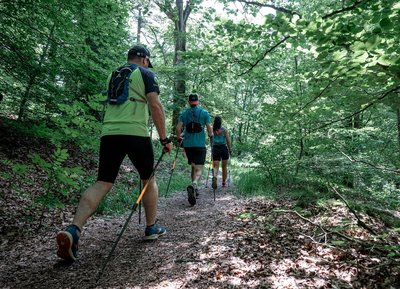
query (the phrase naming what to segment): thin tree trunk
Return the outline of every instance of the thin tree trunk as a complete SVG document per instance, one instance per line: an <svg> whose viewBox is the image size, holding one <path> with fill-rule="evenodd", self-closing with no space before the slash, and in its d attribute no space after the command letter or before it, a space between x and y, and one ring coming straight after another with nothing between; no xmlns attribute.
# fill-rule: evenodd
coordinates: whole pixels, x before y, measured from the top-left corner
<svg viewBox="0 0 400 289"><path fill-rule="evenodd" d="M397 123L398 135L398 139L399 151L400 149L400 108L398 108L397 111Z"/></svg>
<svg viewBox="0 0 400 289"><path fill-rule="evenodd" d="M186 1L186 6L183 5L183 0L175 0L176 10L172 7L172 1L168 0L161 1L155 0L155 4L160 7L171 21L173 21L175 27L174 32L175 49L174 54L174 60L173 64L175 69L173 91L173 104L172 127L173 132L178 122L179 113L185 105L186 96L186 76L184 64L184 60L181 54L186 51L186 24L192 8L193 3L189 0Z"/></svg>
<svg viewBox="0 0 400 289"><path fill-rule="evenodd" d="M25 90L25 92L22 97L19 109L18 116L18 120L22 120L25 115L26 109L28 102L31 98L31 93L32 89L34 86L37 78L40 73L41 68L47 55L51 42L56 24L53 24L53 25L50 31L45 48L43 50L41 55L36 69L31 70L29 76L29 80Z"/></svg>
<svg viewBox="0 0 400 289"><path fill-rule="evenodd" d="M138 9L137 29L137 43L141 43L141 31L143 20L142 14L142 10L140 6Z"/></svg>
<svg viewBox="0 0 400 289"><path fill-rule="evenodd" d="M301 123L301 119L298 124L300 140L299 141L299 151L298 158L295 169L295 176L297 176L299 172L302 159L304 155L305 146L304 139L304 130L302 122ZM297 78L296 79L297 92L298 96L302 96L303 94L302 88L301 84ZM294 59L295 63L295 74L297 77L298 71L298 60L296 55Z"/></svg>
<svg viewBox="0 0 400 289"><path fill-rule="evenodd" d="M181 54L186 51L186 27L187 19L189 15L190 11L189 5L191 4L189 2L184 10L183 5L183 0L176 0L176 5L177 9L178 17L175 21L175 28L174 35L175 41L174 62L175 72L174 87L173 110L172 129L177 126L179 114L181 110L185 105L186 85L186 74L184 68L184 60Z"/></svg>

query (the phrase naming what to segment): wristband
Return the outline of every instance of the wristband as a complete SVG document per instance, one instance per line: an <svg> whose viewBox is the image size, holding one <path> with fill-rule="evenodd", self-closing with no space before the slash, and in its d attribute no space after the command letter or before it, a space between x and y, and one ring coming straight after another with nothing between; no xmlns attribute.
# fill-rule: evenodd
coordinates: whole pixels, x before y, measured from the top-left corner
<svg viewBox="0 0 400 289"><path fill-rule="evenodd" d="M170 143L171 143L171 139L167 137L164 139L160 139L160 143L164 146Z"/></svg>

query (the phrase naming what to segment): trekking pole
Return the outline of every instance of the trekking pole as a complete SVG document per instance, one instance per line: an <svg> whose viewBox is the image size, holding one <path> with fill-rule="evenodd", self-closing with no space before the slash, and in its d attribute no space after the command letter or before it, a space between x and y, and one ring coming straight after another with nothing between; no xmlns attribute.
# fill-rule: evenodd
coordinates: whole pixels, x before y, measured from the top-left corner
<svg viewBox="0 0 400 289"><path fill-rule="evenodd" d="M116 248L116 247L120 240L133 214L136 210L144 194L145 193L150 182L154 176L157 168L163 157L166 152L163 150L161 155L156 164L152 172L148 181L144 186L139 195L136 201L132 207L131 212L127 219L116 240L105 262L104 263L102 268L98 276L97 275L96 283L99 281L102 276L104 271L114 252Z"/></svg>
<svg viewBox="0 0 400 289"><path fill-rule="evenodd" d="M208 180L210 171L210 167L212 166L209 166L206 180L205 188L208 188Z"/></svg>
<svg viewBox="0 0 400 289"><path fill-rule="evenodd" d="M138 213L139 217L138 215L138 223L141 224L141 209L142 205L141 207L142 202L140 200L139 204L139 208ZM139 175L139 191L141 191L141 180Z"/></svg>
<svg viewBox="0 0 400 289"><path fill-rule="evenodd" d="M215 139L211 138L210 137L210 142L211 158L211 165L210 163L212 177L211 180L211 187L213 187L212 182L214 179L215 178L214 173L214 161L212 155L212 149L214 141L213 140ZM214 203L215 201L215 189L217 188L213 188L214 194ZM208 180L208 175L207 177L207 182ZM210 169L209 167L208 169Z"/></svg>
<svg viewBox="0 0 400 289"><path fill-rule="evenodd" d="M176 151L175 158L174 158L171 170L170 176L167 187L165 194L165 196L166 198L169 190L169 188L172 177L176 164L176 162L181 145L181 144L183 140L183 138L178 144Z"/></svg>
<svg viewBox="0 0 400 289"><path fill-rule="evenodd" d="M232 157L230 153L229 155L228 166L228 189L230 186L230 176L231 158Z"/></svg>
<svg viewBox="0 0 400 289"><path fill-rule="evenodd" d="M214 167L212 155L211 153L211 166L212 176L212 180L215 176L214 175ZM215 203L216 199L216 188L213 187L214 201Z"/></svg>

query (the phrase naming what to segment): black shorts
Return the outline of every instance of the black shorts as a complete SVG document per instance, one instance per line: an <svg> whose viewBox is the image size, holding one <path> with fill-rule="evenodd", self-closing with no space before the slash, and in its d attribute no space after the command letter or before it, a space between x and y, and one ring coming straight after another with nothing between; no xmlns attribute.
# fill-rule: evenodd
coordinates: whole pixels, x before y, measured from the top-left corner
<svg viewBox="0 0 400 289"><path fill-rule="evenodd" d="M206 148L204 147L185 147L185 152L188 159L188 164L192 164L192 163L196 165L204 165L206 156Z"/></svg>
<svg viewBox="0 0 400 289"><path fill-rule="evenodd" d="M154 161L153 147L149 137L145 137L124 135L109 135L101 137L100 143L100 151L98 175L97 180L107 182L114 183L115 180L118 174L119 169L126 155L127 155L139 173L141 179L146 180L150 178L153 169Z"/></svg>
<svg viewBox="0 0 400 289"><path fill-rule="evenodd" d="M224 160L228 160L229 158L229 154L227 146L224 144L220 145L214 145L212 149L213 160L218 161Z"/></svg>

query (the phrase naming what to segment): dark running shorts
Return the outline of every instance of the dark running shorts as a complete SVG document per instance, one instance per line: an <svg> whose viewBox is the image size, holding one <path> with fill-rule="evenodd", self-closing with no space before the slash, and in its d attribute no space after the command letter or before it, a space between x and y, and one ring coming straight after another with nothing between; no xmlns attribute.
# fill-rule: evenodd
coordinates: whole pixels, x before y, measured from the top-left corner
<svg viewBox="0 0 400 289"><path fill-rule="evenodd" d="M121 165L126 155L127 155L139 173L141 179L146 180L150 178L153 169L154 161L153 147L149 137L132 136L124 135L109 135L101 137L100 143L100 151L98 176L97 180L107 182L114 183Z"/></svg>
<svg viewBox="0 0 400 289"><path fill-rule="evenodd" d="M193 163L196 165L204 165L206 156L206 148L204 147L185 147L185 152L188 159L188 164L192 164Z"/></svg>
<svg viewBox="0 0 400 289"><path fill-rule="evenodd" d="M213 160L218 161L224 160L228 160L229 158L229 154L227 146L224 144L222 145L214 145L212 149Z"/></svg>

